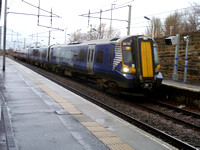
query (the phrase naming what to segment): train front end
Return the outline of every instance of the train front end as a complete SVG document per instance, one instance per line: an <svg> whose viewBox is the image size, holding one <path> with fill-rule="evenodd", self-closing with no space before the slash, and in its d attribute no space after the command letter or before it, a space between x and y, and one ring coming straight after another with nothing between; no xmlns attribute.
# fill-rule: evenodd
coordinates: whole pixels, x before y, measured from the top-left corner
<svg viewBox="0 0 200 150"><path fill-rule="evenodd" d="M152 89L152 88L160 86L162 82L163 77L161 73L160 72L160 68L158 52L157 46L153 39L151 38L146 37L142 36L130 36L120 40L120 48L122 56L122 62L121 73L122 73L124 77L126 77L128 82L127 86L129 86L126 88L134 87L132 88L139 87L146 89Z"/></svg>

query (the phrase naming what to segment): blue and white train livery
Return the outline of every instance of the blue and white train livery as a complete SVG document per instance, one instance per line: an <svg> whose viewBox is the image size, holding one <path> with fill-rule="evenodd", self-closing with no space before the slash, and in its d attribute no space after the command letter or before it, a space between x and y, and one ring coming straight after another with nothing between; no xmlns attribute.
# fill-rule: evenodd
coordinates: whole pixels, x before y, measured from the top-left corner
<svg viewBox="0 0 200 150"><path fill-rule="evenodd" d="M43 67L48 68L54 71L71 76L78 76L91 79L95 81L100 89L111 91L114 93L118 93L121 91L133 91L139 88L149 88L149 89L160 86L163 78L160 72L160 68L158 52L157 46L153 39L143 36L129 36L122 38L117 38L106 40L99 40L83 42L83 43L63 45L54 45L44 48L37 48L27 49L20 52L15 53L14 56Z"/></svg>

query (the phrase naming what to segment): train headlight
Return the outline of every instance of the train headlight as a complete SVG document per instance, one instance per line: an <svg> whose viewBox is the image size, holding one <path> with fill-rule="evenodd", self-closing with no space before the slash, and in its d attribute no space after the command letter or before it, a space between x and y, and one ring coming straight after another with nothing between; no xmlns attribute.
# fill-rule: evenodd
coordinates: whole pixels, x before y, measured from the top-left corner
<svg viewBox="0 0 200 150"><path fill-rule="evenodd" d="M136 73L136 69L131 67L129 67L125 65L124 64L122 69L121 72L126 73L131 73L135 74Z"/></svg>
<svg viewBox="0 0 200 150"><path fill-rule="evenodd" d="M124 67L122 71L125 73L130 73L131 71L129 68L125 67Z"/></svg>

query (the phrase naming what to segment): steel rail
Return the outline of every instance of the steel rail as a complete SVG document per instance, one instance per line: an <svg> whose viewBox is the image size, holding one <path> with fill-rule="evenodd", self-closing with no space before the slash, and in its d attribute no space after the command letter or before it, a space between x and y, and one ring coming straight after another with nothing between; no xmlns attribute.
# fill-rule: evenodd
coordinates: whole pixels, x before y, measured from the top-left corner
<svg viewBox="0 0 200 150"><path fill-rule="evenodd" d="M161 102L157 102L153 101L155 103L157 103L162 106L167 107L171 109L173 109L179 112L187 114L200 119L200 114L198 113L193 112L183 109L178 108L174 106Z"/></svg>
<svg viewBox="0 0 200 150"><path fill-rule="evenodd" d="M189 122L187 122L183 120L177 118L166 114L162 112L155 110L152 108L150 108L146 106L144 106L140 104L137 105L152 112L163 116L170 119L175 121L184 125L186 125L193 128L197 130L200 130L200 126L194 125L196 124L192 124Z"/></svg>

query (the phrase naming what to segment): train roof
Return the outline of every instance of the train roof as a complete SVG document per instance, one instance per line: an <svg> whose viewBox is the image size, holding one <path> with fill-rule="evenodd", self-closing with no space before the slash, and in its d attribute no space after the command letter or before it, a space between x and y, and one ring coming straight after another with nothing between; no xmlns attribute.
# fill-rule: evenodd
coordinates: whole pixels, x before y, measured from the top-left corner
<svg viewBox="0 0 200 150"><path fill-rule="evenodd" d="M110 38L106 39L101 39L86 41L84 41L80 44L92 44L99 43L97 44L106 43L113 43L119 39L120 38Z"/></svg>
<svg viewBox="0 0 200 150"><path fill-rule="evenodd" d="M88 44L101 44L116 43L121 42L123 40L130 37L138 37L143 35L129 35L131 36L126 36L119 38L114 38L102 39L92 40L80 42L76 41L78 42L69 43L68 45L74 45L83 44L81 45Z"/></svg>
<svg viewBox="0 0 200 150"><path fill-rule="evenodd" d="M79 44L95 44L96 43L100 44L103 43L101 44L110 43L118 43L124 40L125 39L129 38L130 37L137 38L141 37L142 38L146 37L143 35L127 35L129 36L125 36L120 38L116 38L102 39L87 41L85 41ZM147 36L146 38L148 38Z"/></svg>
<svg viewBox="0 0 200 150"><path fill-rule="evenodd" d="M120 38L116 38L100 39L87 41L79 42L78 41L76 42L71 43L67 44L53 45L49 46L52 47L56 46L55 47L59 46L63 47L61 46L76 46L81 45L85 46L83 45L96 44L107 44L114 43L112 44L119 43L124 40L131 37L136 38L149 38L144 36L145 35L128 35L130 36L125 36Z"/></svg>

